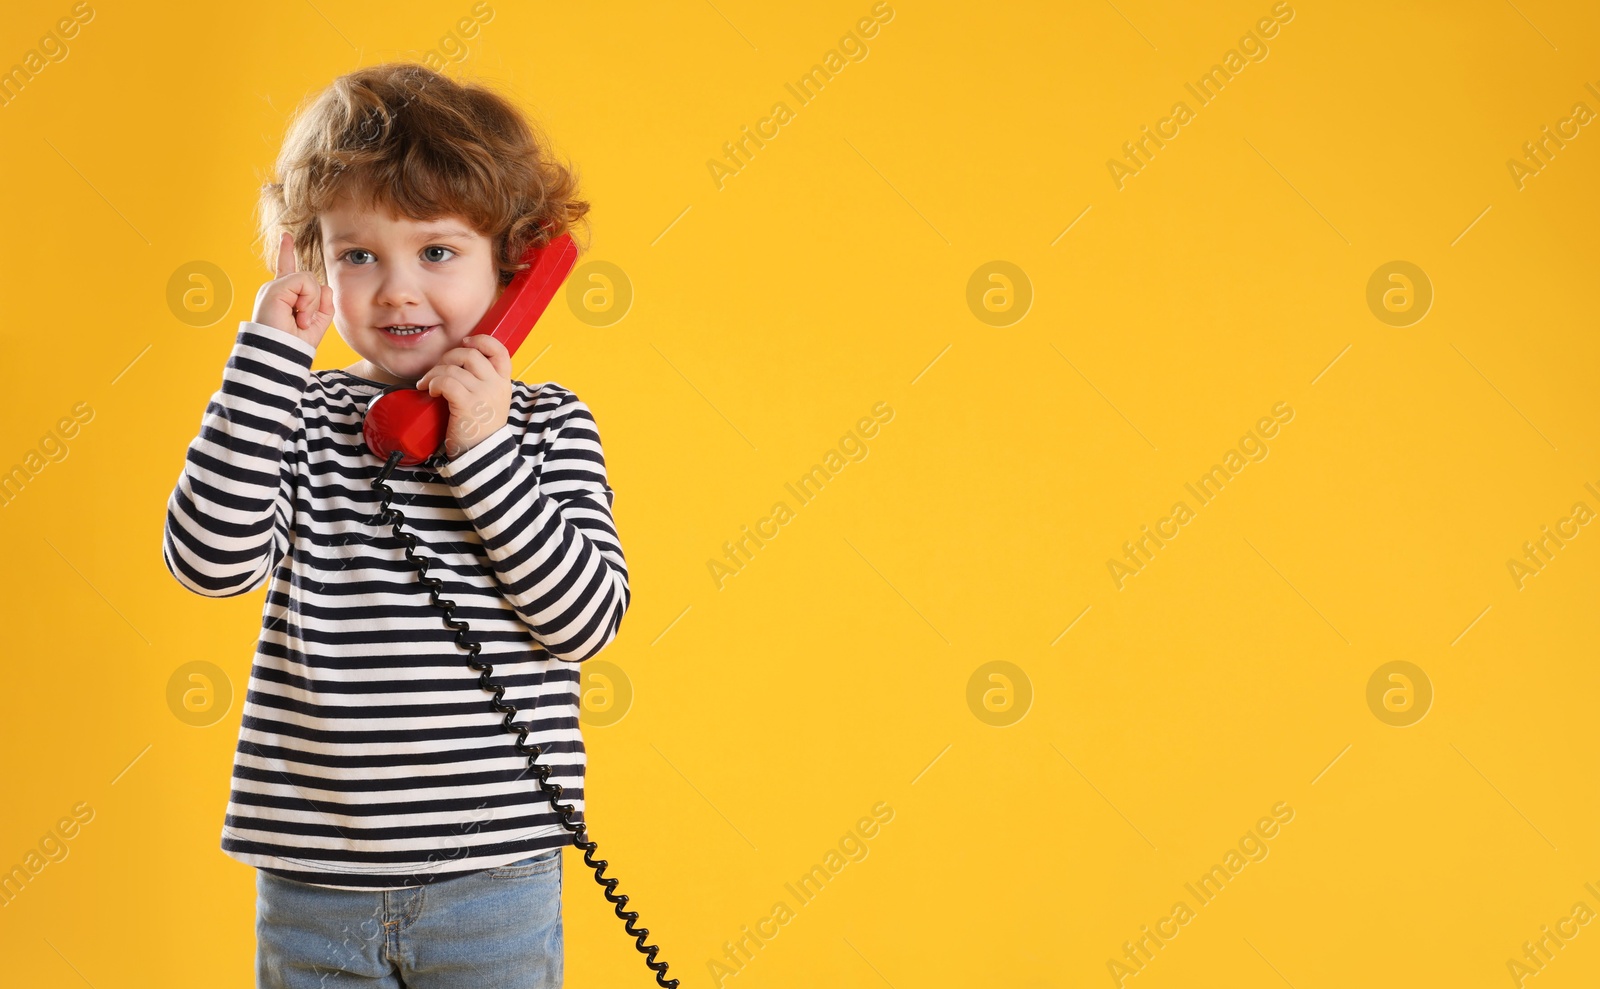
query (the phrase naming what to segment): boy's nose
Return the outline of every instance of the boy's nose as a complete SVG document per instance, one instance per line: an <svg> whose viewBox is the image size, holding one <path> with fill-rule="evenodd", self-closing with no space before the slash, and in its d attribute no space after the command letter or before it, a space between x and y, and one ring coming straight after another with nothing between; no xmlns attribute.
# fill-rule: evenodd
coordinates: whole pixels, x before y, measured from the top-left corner
<svg viewBox="0 0 1600 989"><path fill-rule="evenodd" d="M386 274L378 286L374 301L379 306L396 308L420 302L421 298L414 279L403 273L396 272Z"/></svg>

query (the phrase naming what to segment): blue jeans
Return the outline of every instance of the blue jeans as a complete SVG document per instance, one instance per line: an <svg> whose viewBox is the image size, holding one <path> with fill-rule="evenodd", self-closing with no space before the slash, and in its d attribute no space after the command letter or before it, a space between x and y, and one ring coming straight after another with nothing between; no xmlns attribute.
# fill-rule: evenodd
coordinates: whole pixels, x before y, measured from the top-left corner
<svg viewBox="0 0 1600 989"><path fill-rule="evenodd" d="M373 891L333 889L288 880L257 870L257 989L467 989L558 989L563 983L563 936L561 910L561 849L552 849L510 864L415 888Z"/></svg>

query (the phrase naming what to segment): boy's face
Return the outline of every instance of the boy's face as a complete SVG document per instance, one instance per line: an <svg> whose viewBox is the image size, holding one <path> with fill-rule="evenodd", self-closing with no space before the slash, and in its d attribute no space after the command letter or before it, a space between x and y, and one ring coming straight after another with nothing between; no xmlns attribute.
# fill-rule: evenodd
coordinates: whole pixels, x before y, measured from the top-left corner
<svg viewBox="0 0 1600 989"><path fill-rule="evenodd" d="M319 217L328 284L333 292L336 326L343 340L366 360L352 368L353 373L390 384L412 385L472 331L500 293L491 240L454 215L424 222L390 214L385 207L372 213L345 196ZM401 334L386 328L398 325L424 326L421 333Z"/></svg>

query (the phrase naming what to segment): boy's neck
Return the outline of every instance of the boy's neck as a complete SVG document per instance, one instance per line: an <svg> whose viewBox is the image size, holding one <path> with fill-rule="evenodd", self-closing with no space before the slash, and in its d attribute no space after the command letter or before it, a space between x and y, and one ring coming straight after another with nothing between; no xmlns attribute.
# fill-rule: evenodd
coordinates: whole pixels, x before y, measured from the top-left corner
<svg viewBox="0 0 1600 989"><path fill-rule="evenodd" d="M364 359L343 369L347 373L369 380L380 383L393 385L397 384L414 385L416 380L406 381L398 380L391 375L375 367L368 361Z"/></svg>

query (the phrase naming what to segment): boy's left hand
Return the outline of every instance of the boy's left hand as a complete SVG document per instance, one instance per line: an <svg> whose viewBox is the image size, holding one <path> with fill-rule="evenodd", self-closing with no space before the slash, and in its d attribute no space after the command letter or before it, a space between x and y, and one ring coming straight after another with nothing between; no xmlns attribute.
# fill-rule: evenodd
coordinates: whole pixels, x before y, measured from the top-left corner
<svg viewBox="0 0 1600 989"><path fill-rule="evenodd" d="M416 388L446 399L451 409L444 445L446 456L453 458L471 449L507 422L512 394L510 353L503 343L487 334L470 334L459 345L442 355L440 363L426 372L417 382Z"/></svg>

